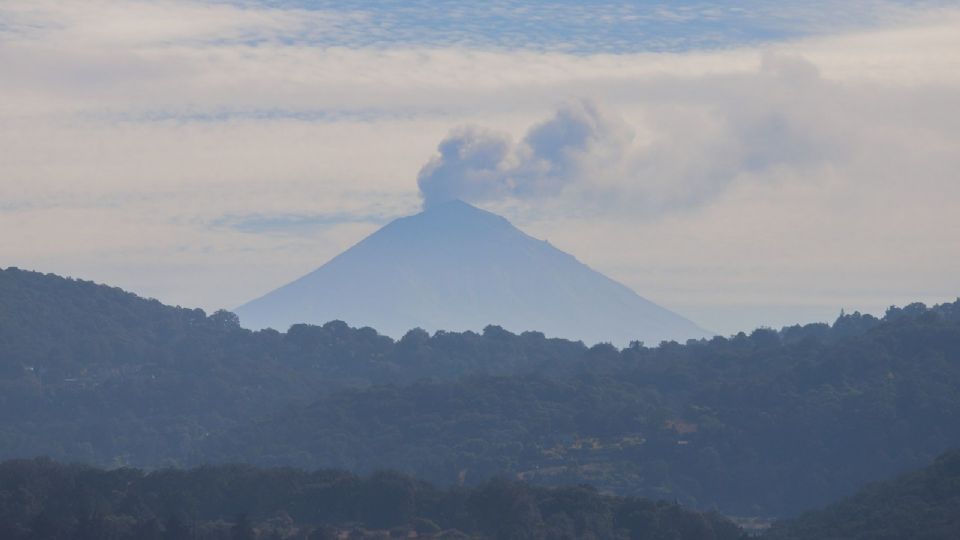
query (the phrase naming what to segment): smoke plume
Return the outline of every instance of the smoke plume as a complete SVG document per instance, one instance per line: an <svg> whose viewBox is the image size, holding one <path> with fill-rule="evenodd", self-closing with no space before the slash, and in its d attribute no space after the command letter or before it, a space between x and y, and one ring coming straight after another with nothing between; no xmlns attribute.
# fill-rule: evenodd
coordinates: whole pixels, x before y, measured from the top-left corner
<svg viewBox="0 0 960 540"><path fill-rule="evenodd" d="M653 87L643 106L643 140L622 118L585 99L563 104L552 117L529 128L520 141L514 142L510 136L474 126L455 129L439 144L438 153L419 171L418 183L425 207L455 198L477 203L510 200L540 200L566 198L580 211L606 212L620 210L653 214L708 204L737 180L773 181L823 164L843 151L842 126L831 125L831 118L843 117L830 111L843 99L838 88L822 79L816 67L802 58L766 54L756 72L716 78L703 86L709 93L667 80Z"/></svg>

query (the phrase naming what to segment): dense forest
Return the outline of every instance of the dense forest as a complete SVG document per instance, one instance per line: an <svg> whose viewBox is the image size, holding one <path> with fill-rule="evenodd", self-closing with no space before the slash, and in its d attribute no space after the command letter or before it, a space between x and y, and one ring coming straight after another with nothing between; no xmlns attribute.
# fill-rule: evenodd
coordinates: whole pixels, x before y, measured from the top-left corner
<svg viewBox="0 0 960 540"><path fill-rule="evenodd" d="M456 488L441 490L397 473L379 472L364 479L342 471L329 470L310 472L287 468L259 469L248 466L210 466L189 470L160 470L149 473L127 468L108 471L38 459L0 463L0 537L6 540L35 539L114 540L269 539L273 540L396 539L433 538L441 540L476 538L548 540L586 539L607 540L738 540L745 537L738 527L720 516L687 511L676 504L604 495L589 487L537 488L513 480L493 479L471 489Z"/></svg>
<svg viewBox="0 0 960 540"><path fill-rule="evenodd" d="M894 480L870 485L854 496L834 504L823 510L808 513L796 519L775 524L765 537L774 540L896 540L907 538L929 540L954 540L960 537L960 449L941 455L931 466L904 475Z"/></svg>
<svg viewBox="0 0 960 540"><path fill-rule="evenodd" d="M548 338L534 331L516 335L491 325L480 334L412 331L396 342L369 328L353 329L338 321L319 326L295 325L285 332L244 330L231 313L174 308L106 286L15 269L0 270L0 458L39 456L106 466L166 467L242 461L263 466L346 469L364 475L385 467L444 486L477 486L498 475L542 485L592 484L604 492L666 500L740 516L791 516L853 494L861 486L925 464L960 440L960 301L929 308L921 304L891 309L882 318L844 313L834 323L767 329L687 343L635 344L625 349Z"/></svg>
<svg viewBox="0 0 960 540"><path fill-rule="evenodd" d="M591 348L567 372L508 377L467 376L457 381L426 381L335 392L305 406L292 407L212 440L205 455L272 465L335 466L364 471L387 466L440 483L481 481L491 475L509 472L534 482L557 485L585 482L619 493L681 500L684 504L740 515L785 515L853 493L861 485L923 463L960 442L960 357L960 327L934 314L930 317L908 317L834 344L804 338L786 346L778 334L763 331L730 340L620 351L604 346Z"/></svg>

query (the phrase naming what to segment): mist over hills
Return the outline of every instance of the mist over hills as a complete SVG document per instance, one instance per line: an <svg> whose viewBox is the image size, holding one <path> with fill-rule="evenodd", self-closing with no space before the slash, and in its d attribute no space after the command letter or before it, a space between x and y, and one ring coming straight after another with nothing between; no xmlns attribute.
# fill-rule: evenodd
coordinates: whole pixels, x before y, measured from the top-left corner
<svg viewBox="0 0 960 540"><path fill-rule="evenodd" d="M228 461L313 468L337 467L360 473L388 467L441 485L478 483L502 474L540 485L593 484L603 491L668 500L734 515L786 516L829 503L863 485L921 465L960 442L960 301L932 307L916 304L890 310L881 318L855 313L841 316L832 325L812 324L660 346L619 348L544 337L540 332L513 333L492 325L480 333L411 331L397 340L335 321L319 326L296 324L286 332L244 330L233 314L172 307L106 286L15 269L0 270L0 459L42 455L105 466L187 466Z"/></svg>
<svg viewBox="0 0 960 540"><path fill-rule="evenodd" d="M422 213L397 219L309 274L237 309L242 325L253 329L271 327L282 331L296 323L320 324L335 319L357 326L370 326L395 338L418 326L428 331L478 331L492 323L513 331L538 330L550 336L595 343L604 341L624 345L636 339L653 345L665 340L683 341L711 335L690 321L643 298L625 286L597 272L549 244L526 235L501 217L458 200L434 204Z"/></svg>

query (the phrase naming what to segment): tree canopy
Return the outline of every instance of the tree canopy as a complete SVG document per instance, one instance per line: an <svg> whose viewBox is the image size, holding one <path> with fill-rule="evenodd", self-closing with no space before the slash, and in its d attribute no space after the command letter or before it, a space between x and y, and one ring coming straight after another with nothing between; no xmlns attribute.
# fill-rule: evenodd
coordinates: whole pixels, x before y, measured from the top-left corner
<svg viewBox="0 0 960 540"><path fill-rule="evenodd" d="M773 540L831 540L835 539L866 540L891 540L907 538L930 540L952 540L960 537L960 450L953 450L938 457L933 464L890 481L874 483L864 488L855 495L833 504L824 509L804 514L797 519L776 523L766 536Z"/></svg>
<svg viewBox="0 0 960 540"><path fill-rule="evenodd" d="M388 539L393 538L485 538L509 540L597 539L602 540L740 540L745 536L734 524L716 515L693 512L672 503L605 495L590 487L540 488L509 480L493 479L471 489L439 489L401 474L382 471L364 478L343 471L327 470L310 472L288 468L260 469L244 465L208 466L190 470L160 470L148 473L134 469L104 470L37 459L10 461L0 464L0 536L6 540L48 539L185 540L326 539L339 537Z"/></svg>
<svg viewBox="0 0 960 540"><path fill-rule="evenodd" d="M841 315L833 324L813 324L651 347L637 343L625 349L548 338L536 331L514 334L493 325L481 333L412 331L397 342L369 328L351 328L337 320L321 326L295 325L285 332L245 330L230 313L172 307L106 286L15 269L0 270L0 458L46 456L104 466L167 467L241 461L267 466L335 467L366 474L380 468L394 469L442 485L478 485L499 474L541 485L589 483L611 493L679 501L690 506L744 516L789 516L854 493L861 485L922 465L960 442L960 301L931 307L920 304L890 309L882 319L857 313Z"/></svg>

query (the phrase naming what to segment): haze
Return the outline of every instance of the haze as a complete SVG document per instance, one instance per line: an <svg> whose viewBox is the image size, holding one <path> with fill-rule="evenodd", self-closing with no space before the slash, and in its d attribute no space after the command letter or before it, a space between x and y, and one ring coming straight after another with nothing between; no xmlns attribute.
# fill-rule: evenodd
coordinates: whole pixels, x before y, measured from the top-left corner
<svg viewBox="0 0 960 540"><path fill-rule="evenodd" d="M481 9L413 2L408 9L374 10L372 4L277 2L67 2L6 0L0 7L0 267L17 266L110 283L163 301L211 310L238 306L316 268L395 217L416 213L426 201L459 198L505 216L531 236L542 238L630 288L718 333L835 318L841 309L881 313L888 305L953 300L960 276L960 183L960 7L952 2L748 2L738 7L691 1L637 6L496 3Z"/></svg>

